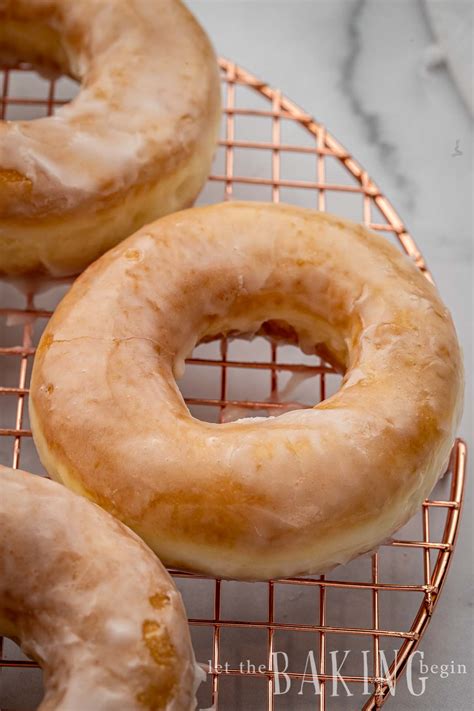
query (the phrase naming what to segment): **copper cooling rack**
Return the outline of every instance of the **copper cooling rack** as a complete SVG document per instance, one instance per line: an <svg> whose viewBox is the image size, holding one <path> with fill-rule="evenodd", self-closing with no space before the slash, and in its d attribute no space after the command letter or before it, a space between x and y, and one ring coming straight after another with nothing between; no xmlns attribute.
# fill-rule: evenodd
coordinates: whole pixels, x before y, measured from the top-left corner
<svg viewBox="0 0 474 711"><path fill-rule="evenodd" d="M466 450L461 440L454 443L449 469L436 490L436 499L426 501L415 519L377 553L334 570L329 576L280 580L255 585L213 580L172 570L187 605L197 658L208 663L208 680L199 691L199 707L229 710L374 708L382 706L427 628L446 577L455 544L462 501ZM222 136L212 173L199 202L237 199L280 200L339 213L357 220L398 243L430 280L430 273L409 232L385 196L356 161L323 126L281 94L230 61L221 59L224 107ZM258 339L251 343L225 341L198 347L190 360L182 389L193 415L217 422L247 413L266 414L314 404L336 388L339 379L330 366L289 346L273 346ZM60 286L45 294L22 294L5 284L0 318L5 322L0 345L0 462L42 472L31 438L27 409L29 377L35 347L50 313L68 285ZM28 64L0 72L0 119L31 118L48 114L71 98L72 82L39 79ZM0 707L20 710L42 697L38 668L7 640L0 655ZM355 652L337 676L331 663L340 650ZM308 653L312 652L321 692L308 683ZM288 395L287 378L308 379L304 386L299 382L297 401ZM284 668L292 687L285 693L283 678L277 672ZM351 696L342 687L335 696L333 682L344 680ZM371 663L361 669L363 658Z"/></svg>

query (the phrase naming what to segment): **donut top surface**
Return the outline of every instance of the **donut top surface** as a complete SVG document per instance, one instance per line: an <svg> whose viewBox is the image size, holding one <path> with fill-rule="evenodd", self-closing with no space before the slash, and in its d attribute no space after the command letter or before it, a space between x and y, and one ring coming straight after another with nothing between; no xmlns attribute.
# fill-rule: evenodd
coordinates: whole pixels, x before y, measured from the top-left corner
<svg viewBox="0 0 474 711"><path fill-rule="evenodd" d="M28 60L56 68L81 82L80 92L72 102L57 109L54 116L27 121L0 121L0 216L29 218L84 208L92 201L98 210L97 195L101 196L104 206L109 198L137 184L143 185L172 173L189 157L207 126L215 120L216 110L220 105L218 68L212 48L203 30L179 0L76 0L0 0L0 53L17 60Z"/></svg>
<svg viewBox="0 0 474 711"><path fill-rule="evenodd" d="M42 477L0 466L0 633L19 640L23 650L40 664L44 671L45 695L40 711L116 711L122 709L129 711L192 711L195 707L196 680L204 676L195 663L186 617L181 597L169 575L152 552L132 532L101 509L63 487Z"/></svg>
<svg viewBox="0 0 474 711"><path fill-rule="evenodd" d="M43 462L51 475L106 507L138 532L168 564L228 577L265 578L324 571L378 545L409 518L432 488L446 465L461 408L463 377L460 350L450 316L434 288L410 260L385 239L356 224L331 215L285 205L230 203L176 213L147 226L96 262L77 281L56 310L43 335L34 364L30 405L33 433ZM246 418L221 425L193 419L175 383L196 343L223 335L263 333L290 338L308 352L323 353L345 374L340 391L312 408L266 418Z"/></svg>

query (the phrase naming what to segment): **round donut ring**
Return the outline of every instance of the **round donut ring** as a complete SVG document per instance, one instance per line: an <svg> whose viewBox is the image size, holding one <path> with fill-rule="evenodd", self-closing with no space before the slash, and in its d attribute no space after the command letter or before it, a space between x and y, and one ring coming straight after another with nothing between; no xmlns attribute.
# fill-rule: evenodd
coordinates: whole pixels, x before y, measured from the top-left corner
<svg viewBox="0 0 474 711"><path fill-rule="evenodd" d="M220 125L220 93L218 65L211 46L202 28L179 0L47 0L0 0L0 55L45 65L77 79L82 85L77 98L57 110L55 116L26 121L0 121L0 275L44 274L58 276L77 274L101 254L147 222L192 204L208 175Z"/></svg>
<svg viewBox="0 0 474 711"><path fill-rule="evenodd" d="M462 362L453 323L437 292L412 262L383 238L338 217L289 206L252 203L232 203L184 211L147 226L96 262L79 278L59 306L45 330L34 363L30 407L34 437L43 463L54 478L99 503L138 532L167 564L231 578L258 579L322 572L378 545L412 515L435 484L448 459L462 400ZM273 418L246 418L232 423L212 424L192 418L173 379L183 373L184 361L199 341L240 333L280 335L301 345L306 352L323 353L346 373L338 393L311 409L294 411Z"/></svg>
<svg viewBox="0 0 474 711"><path fill-rule="evenodd" d="M38 661L45 673L45 696L39 710L96 711L139 711L161 709L168 711L190 711L195 708L195 692L201 675L195 662L186 618L180 595L165 569L143 542L124 526L99 508L61 486L44 478L0 466L0 634L20 641L24 652Z"/></svg>

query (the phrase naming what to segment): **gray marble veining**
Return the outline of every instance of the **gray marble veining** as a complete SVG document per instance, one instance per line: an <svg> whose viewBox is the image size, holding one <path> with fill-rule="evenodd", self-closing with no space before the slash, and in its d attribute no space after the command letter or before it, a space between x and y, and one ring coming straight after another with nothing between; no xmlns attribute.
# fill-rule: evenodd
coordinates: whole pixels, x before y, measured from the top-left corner
<svg viewBox="0 0 474 711"><path fill-rule="evenodd" d="M442 295L453 314L463 347L467 366L466 406L461 432L472 448L472 278L473 190L472 119L457 86L444 44L442 51L426 15L426 2L406 0L203 0L188 0L188 5L206 27L218 51L281 90L324 124L360 161L397 208L426 258ZM389 708L437 711L447 708L466 711L472 707L473 650L472 476L468 478L465 511L458 548L447 583L433 621L421 645L427 663L464 663L468 672L443 679L431 673L423 697L413 697L403 684ZM304 593L290 591L276 604L284 620L295 614L301 623L315 619L314 598ZM183 588L189 613L202 614L211 593L204 582L201 587ZM354 610L345 610L343 598L333 594L331 611L347 622L355 611L363 614L367 601L354 595ZM265 616L264 586L249 586L246 604L255 607L255 620ZM298 711L314 707L314 699L294 696L276 708ZM0 702L13 709L16 690L21 687L22 671L15 683L1 689ZM400 608L381 597L385 618L394 628L400 623ZM365 577L368 561L359 560L347 567L347 578ZM249 655L238 639L224 639L224 653ZM380 572L384 576L411 575L396 562ZM243 710L239 688L229 702L228 711ZM229 595L229 616L239 616L239 601ZM39 700L39 683L22 699ZM253 709L259 711L265 699L256 692ZM353 708L348 698L329 708ZM246 345L235 343L233 354L238 358ZM260 643L256 637L249 649L257 655ZM472 3L465 2L465 13L472 12ZM205 645L196 632L196 646ZM441 482L440 495L449 496ZM442 5L450 0L427 0ZM4 292L0 284L0 302ZM224 584L231 591L233 583Z"/></svg>

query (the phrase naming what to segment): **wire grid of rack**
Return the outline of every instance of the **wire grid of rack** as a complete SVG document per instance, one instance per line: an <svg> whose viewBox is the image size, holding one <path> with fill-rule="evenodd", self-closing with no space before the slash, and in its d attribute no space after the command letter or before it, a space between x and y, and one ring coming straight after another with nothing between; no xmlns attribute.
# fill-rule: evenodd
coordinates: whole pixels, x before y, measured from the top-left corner
<svg viewBox="0 0 474 711"><path fill-rule="evenodd" d="M259 584L231 583L171 570L185 597L198 660L208 660L208 682L202 685L199 696L200 707L211 706L215 709L371 709L382 706L424 634L444 583L455 544L463 495L466 449L463 441L455 441L449 466L441 486L441 496L423 503L418 521L408 524L408 538L405 529L373 555L336 569L328 576L290 579ZM289 202L342 213L395 240L430 280L431 276L419 250L393 207L357 162L323 126L281 94L229 60L220 59L224 102L222 135L211 176L199 202L206 202L241 198ZM216 348L200 346L186 364L202 372L217 373L217 392L193 394L182 391L194 416L218 422L232 417L232 412L269 415L325 399L339 378L328 364L282 346L264 344L269 353L254 348L253 342L235 351L235 342L222 339ZM0 304L0 318L5 321L6 342L0 342L0 402L10 402L9 407L0 407L0 456L3 464L41 471L26 418L30 367L41 331L67 285L54 290L49 299L32 292L24 296L7 287L7 304ZM0 118L32 118L51 113L70 98L71 84L61 91L61 80L38 80L42 85L22 96L14 87L35 73L28 64L0 72ZM315 379L318 387L310 391L310 402L289 402L280 397L281 379L294 375ZM32 672L37 664L25 658L10 642L0 648L0 672ZM344 667L335 674L332 653L341 649L354 651L371 666ZM243 395L241 386L255 375L270 393L260 397ZM398 566L386 563L390 552L403 552L402 579L392 580ZM296 693L307 686L315 669L319 680L308 696ZM238 372L244 377L230 393L231 374ZM308 671L308 653L312 652L315 666ZM402 622L398 613L409 611ZM346 683L340 695L337 684ZM287 681L293 686L283 694Z"/></svg>

